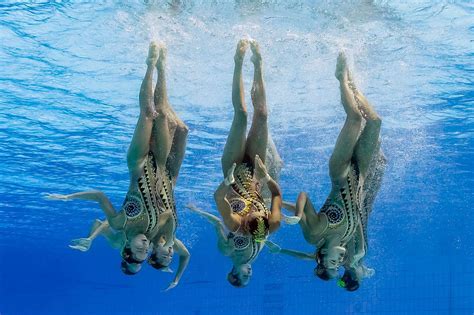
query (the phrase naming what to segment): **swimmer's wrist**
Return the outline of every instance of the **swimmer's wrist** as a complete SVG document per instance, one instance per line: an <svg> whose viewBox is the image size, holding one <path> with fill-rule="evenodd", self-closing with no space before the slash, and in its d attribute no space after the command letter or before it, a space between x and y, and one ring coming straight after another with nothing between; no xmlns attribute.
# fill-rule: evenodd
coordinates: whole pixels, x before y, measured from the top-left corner
<svg viewBox="0 0 474 315"><path fill-rule="evenodd" d="M264 177L260 178L260 182L264 184L265 184L272 180L271 176L267 173Z"/></svg>

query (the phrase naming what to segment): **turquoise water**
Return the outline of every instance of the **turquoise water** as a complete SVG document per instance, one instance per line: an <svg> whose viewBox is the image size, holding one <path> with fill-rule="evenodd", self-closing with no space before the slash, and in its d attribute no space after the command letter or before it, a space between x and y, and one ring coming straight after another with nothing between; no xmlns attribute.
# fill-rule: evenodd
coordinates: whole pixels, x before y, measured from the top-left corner
<svg viewBox="0 0 474 315"><path fill-rule="evenodd" d="M326 1L314 4L310 1L195 1L50 3L38 2L0 2L0 218L0 315L25 314L474 314L474 236L472 231L474 107L473 78L474 8L471 1L423 1L394 3L387 1ZM322 205L330 189L327 163L344 118L334 71L337 53L345 48L357 83L383 118L382 145L389 162L369 225L368 265L377 271L374 277L363 282L359 290L351 293L313 277L314 264L263 251L254 266L254 276L248 288L234 289L224 279L232 264L217 252L215 233L207 223L183 207L190 201L216 214L212 193L221 180L220 159L232 116L231 89L234 50L238 39L249 36L259 40L263 55L271 133L285 164L280 179L284 199L294 200L299 191L307 191L316 205ZM145 60L149 40L163 40L168 46L168 90L173 107L190 128L187 150L175 194L181 224L177 233L191 251L191 262L177 289L162 294L173 276L146 267L135 277L124 277L119 268L120 256L100 238L86 254L67 248L70 239L85 236L93 219L103 216L97 205L79 201L66 203L45 201L46 192L67 193L93 188L103 190L117 207L122 203L129 183L125 156L138 114L138 91L145 69ZM271 239L287 247L309 251L298 226L284 226ZM252 67L247 58L243 71L249 104Z"/></svg>

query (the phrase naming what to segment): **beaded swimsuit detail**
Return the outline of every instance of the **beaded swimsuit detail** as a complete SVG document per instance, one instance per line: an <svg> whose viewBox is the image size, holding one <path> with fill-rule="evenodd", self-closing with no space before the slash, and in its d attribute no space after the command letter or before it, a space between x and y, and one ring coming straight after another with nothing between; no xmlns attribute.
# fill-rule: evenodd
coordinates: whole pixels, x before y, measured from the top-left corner
<svg viewBox="0 0 474 315"><path fill-rule="evenodd" d="M254 178L252 168L245 163L242 163L237 166L234 172L235 182L231 187L233 189L228 193L227 198L234 213L244 216L252 212L263 212L268 215L269 211L264 202L259 192L260 188L259 183Z"/></svg>
<svg viewBox="0 0 474 315"><path fill-rule="evenodd" d="M246 163L242 163L237 166L234 172L235 182L231 187L232 188L226 197L230 204L233 212L238 214L243 217L251 212L263 212L268 216L270 213L263 200L259 192L260 188L259 183L254 179L252 167ZM250 263L254 261L263 248L264 242L256 242L252 236L236 232L231 232L228 234L228 238L232 243L236 251L243 251L247 249L251 246L252 249L250 254L245 263Z"/></svg>

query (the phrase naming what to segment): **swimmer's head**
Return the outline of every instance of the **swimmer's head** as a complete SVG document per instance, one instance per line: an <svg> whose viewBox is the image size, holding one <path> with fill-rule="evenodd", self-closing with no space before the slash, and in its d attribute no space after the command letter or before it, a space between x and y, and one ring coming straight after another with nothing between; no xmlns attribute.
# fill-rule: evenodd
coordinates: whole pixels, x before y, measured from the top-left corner
<svg viewBox="0 0 474 315"><path fill-rule="evenodd" d="M124 274L129 275L134 275L138 273L141 269L141 264L139 263L129 263L124 260L122 260L121 265L121 269Z"/></svg>
<svg viewBox="0 0 474 315"><path fill-rule="evenodd" d="M316 256L318 264L322 264L326 269L338 269L343 263L346 251L345 247L339 246L322 246L318 251Z"/></svg>
<svg viewBox="0 0 474 315"><path fill-rule="evenodd" d="M171 263L174 253L173 247L171 246L164 246L166 242L164 242L159 241L154 247L153 251L148 260L149 264L156 269L164 271L164 270L168 268Z"/></svg>
<svg viewBox="0 0 474 315"><path fill-rule="evenodd" d="M325 281L328 281L335 278L339 275L337 269L328 269L323 266L324 265L318 264L314 270L314 275Z"/></svg>
<svg viewBox="0 0 474 315"><path fill-rule="evenodd" d="M250 264L243 264L238 266L234 266L231 271L231 272L228 273L227 279L231 285L235 287L239 287L239 288L247 286L251 278L252 274L252 268Z"/></svg>
<svg viewBox="0 0 474 315"><path fill-rule="evenodd" d="M353 276L350 272L346 270L342 278L338 281L338 285L348 291L355 291L359 288L360 284L358 280L353 277Z"/></svg>
<svg viewBox="0 0 474 315"><path fill-rule="evenodd" d="M148 255L150 244L150 242L147 237L143 234L138 234L129 240L124 250L129 248L129 256L136 261L141 262L145 261ZM123 252L122 255L123 257Z"/></svg>
<svg viewBox="0 0 474 315"><path fill-rule="evenodd" d="M269 233L269 224L268 217L264 214L256 212L252 212L244 218L243 224L244 228L248 233L252 235L253 239L258 242L261 242L265 240Z"/></svg>
<svg viewBox="0 0 474 315"><path fill-rule="evenodd" d="M314 270L314 274L321 279L327 281L335 278L339 275L338 272L338 268L342 263L344 258L345 250L343 247L338 246L334 247L329 248L325 247L320 248L316 254L316 258L317 266Z"/></svg>

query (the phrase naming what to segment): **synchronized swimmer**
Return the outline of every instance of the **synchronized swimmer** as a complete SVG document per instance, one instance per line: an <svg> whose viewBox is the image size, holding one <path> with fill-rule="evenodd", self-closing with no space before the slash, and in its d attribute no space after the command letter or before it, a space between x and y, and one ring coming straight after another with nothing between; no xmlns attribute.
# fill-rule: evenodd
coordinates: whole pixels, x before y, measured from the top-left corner
<svg viewBox="0 0 474 315"><path fill-rule="evenodd" d="M127 161L130 177L130 186L120 211L117 212L105 194L99 191L87 191L67 195L51 194L47 198L61 200L84 199L98 201L108 220L94 225L90 237L83 239L73 240L71 247L87 251L92 240L99 235L106 237L112 246L120 248L122 259L121 267L124 274L132 275L140 271L143 262L147 261L154 268L166 271L171 261L174 251L178 252L180 257L179 265L175 278L168 288L171 289L177 285L189 261L190 254L182 242L175 235L178 224L174 194L174 190L185 151L188 128L178 117L169 104L166 87L165 65L166 59L166 48L151 42L147 61L147 70L141 85L139 97L140 113L133 137L127 155ZM154 93L153 92L153 74L155 67L158 73L158 77Z"/></svg>
<svg viewBox="0 0 474 315"><path fill-rule="evenodd" d="M233 262L226 279L235 287L245 287L252 277L252 265L266 244L272 253L287 254L298 258L316 261L315 275L326 281L339 276L339 269L342 265L346 271L337 284L349 291L357 290L362 279L375 273L362 262L368 250L367 225L376 195L380 187L386 162L380 146L381 119L362 93L356 88L344 54L340 53L337 61L336 76L340 84L341 101L347 116L329 162L332 191L318 213L305 192L300 193L295 204L283 201L278 179L280 158L268 133L267 110L262 57L256 40L239 40L234 58L234 71L232 89L234 116L221 161L224 179L215 192L214 197L220 218L191 204L186 207L204 218L214 226L217 235L219 251ZM96 236L103 235L112 247L120 250L122 271L129 276L140 272L144 262L161 271L172 272L169 267L175 251L179 256L179 264L174 279L166 289L172 289L178 284L190 260L190 254L186 247L176 236L178 220L174 191L185 151L188 129L173 110L168 100L165 74L166 46L152 42L149 49L146 74L141 86L139 97L140 113L127 156L130 179L130 185L121 209L117 212L103 191L86 191L67 195L49 194L48 199L61 200L84 199L98 202L106 217L104 221L96 220L88 237L71 240L70 248L87 252ZM267 239L269 235L277 231L282 221L288 224L299 224L306 242L316 247L316 253L306 253L283 248ZM242 70L245 54L249 46L252 53L251 60L254 66L254 77L251 93L252 104L254 109L251 126L247 136L247 108L245 103ZM158 73L156 87L153 93L153 74L155 67ZM293 213L290 217L281 213L282 207Z"/></svg>

